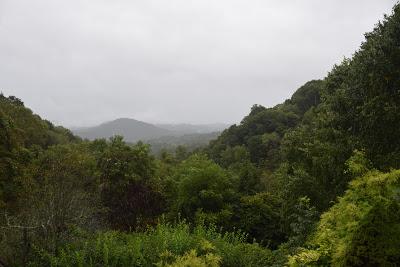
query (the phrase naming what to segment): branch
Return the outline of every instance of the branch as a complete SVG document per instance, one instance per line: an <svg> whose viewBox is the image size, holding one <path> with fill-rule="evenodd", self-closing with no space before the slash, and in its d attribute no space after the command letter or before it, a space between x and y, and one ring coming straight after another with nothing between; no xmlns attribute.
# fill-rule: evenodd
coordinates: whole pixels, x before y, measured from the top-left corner
<svg viewBox="0 0 400 267"><path fill-rule="evenodd" d="M47 221L46 224L36 225L38 226L31 226L13 225L11 224L8 216L6 212L5 214L6 224L6 226L0 226L0 228L4 229L8 229L12 228L17 229L21 229L32 230L40 228L45 228L45 225L49 225L50 223L50 217ZM0 263L1 265L1 260Z"/></svg>

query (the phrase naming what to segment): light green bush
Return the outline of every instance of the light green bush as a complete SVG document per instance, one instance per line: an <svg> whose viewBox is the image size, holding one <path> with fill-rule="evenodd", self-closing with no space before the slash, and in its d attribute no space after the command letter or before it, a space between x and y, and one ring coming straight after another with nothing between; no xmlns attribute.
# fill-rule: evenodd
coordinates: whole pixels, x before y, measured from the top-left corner
<svg viewBox="0 0 400 267"><path fill-rule="evenodd" d="M245 243L246 236L241 233L222 233L214 227L208 227L198 226L191 229L190 225L182 222L174 226L167 224L160 224L156 227L143 232L131 233L124 233L113 231L99 233L92 237L60 249L58 253L54 255L41 251L37 251L36 260L30 266L50 266L54 267L75 266L113 266L117 267L136 266L217 266L265 266L271 265L272 255L270 251L261 247L257 244L251 244Z"/></svg>
<svg viewBox="0 0 400 267"><path fill-rule="evenodd" d="M356 179L350 183L350 187L336 205L322 215L317 231L310 241L307 247L302 249L295 255L289 257L289 266L397 266L400 260L400 170L396 170L386 174L376 171L372 171Z"/></svg>

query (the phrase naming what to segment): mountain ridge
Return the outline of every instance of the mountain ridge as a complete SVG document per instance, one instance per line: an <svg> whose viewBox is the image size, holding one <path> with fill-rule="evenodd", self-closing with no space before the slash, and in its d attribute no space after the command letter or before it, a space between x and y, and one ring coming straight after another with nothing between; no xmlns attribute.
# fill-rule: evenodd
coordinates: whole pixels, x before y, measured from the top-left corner
<svg viewBox="0 0 400 267"><path fill-rule="evenodd" d="M154 124L130 118L119 118L111 121L104 122L96 126L76 128L72 129L73 133L81 137L82 138L92 140L102 138L109 138L115 135L122 135L126 141L131 142L154 140L163 137L177 137L190 134L205 134L223 131L229 124L218 123L212 124L191 124L187 123L171 124L164 123L162 124Z"/></svg>
<svg viewBox="0 0 400 267"><path fill-rule="evenodd" d="M148 123L129 118L119 118L112 121L105 122L93 127L84 128L72 130L75 134L83 138L91 140L101 138L109 138L115 135L119 135L123 136L126 141L131 142L136 142L140 140L145 140L157 138L167 135L172 134L169 130L164 129Z"/></svg>

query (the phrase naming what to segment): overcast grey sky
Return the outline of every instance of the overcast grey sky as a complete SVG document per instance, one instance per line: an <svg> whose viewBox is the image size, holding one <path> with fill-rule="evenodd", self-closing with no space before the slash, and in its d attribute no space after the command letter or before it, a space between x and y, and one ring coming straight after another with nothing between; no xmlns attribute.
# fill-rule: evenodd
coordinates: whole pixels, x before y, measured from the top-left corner
<svg viewBox="0 0 400 267"><path fill-rule="evenodd" d="M254 103L272 106L285 100L300 86L308 80L323 78L335 63L339 63L343 58L351 56L363 40L363 34L372 29L385 13L390 13L395 1L387 0L168 0L0 0L0 90L7 95L14 95L20 98L39 115L56 123L68 126L92 125L119 117L129 117L151 122L188 122L192 123L239 122Z"/></svg>

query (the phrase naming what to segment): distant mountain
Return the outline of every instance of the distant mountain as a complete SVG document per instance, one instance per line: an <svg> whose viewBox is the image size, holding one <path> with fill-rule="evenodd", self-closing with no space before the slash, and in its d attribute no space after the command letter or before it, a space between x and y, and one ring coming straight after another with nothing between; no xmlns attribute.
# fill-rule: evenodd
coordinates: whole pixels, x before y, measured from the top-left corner
<svg viewBox="0 0 400 267"><path fill-rule="evenodd" d="M156 124L156 125L128 118L121 118L92 127L80 128L72 129L73 133L83 138L91 140L98 138L105 138L107 139L115 135L122 135L127 142L132 142L152 140L156 140L162 137L165 138L156 142L158 143L171 143L175 144L178 143L177 138L187 135L207 134L211 133L220 132L228 126L225 124L205 124L201 125L185 124ZM187 138L194 139L187 136L183 139L188 141ZM201 137L198 139L203 139L202 144L205 139Z"/></svg>
<svg viewBox="0 0 400 267"><path fill-rule="evenodd" d="M177 134L181 135L194 134L205 134L217 132L221 132L222 131L230 126L229 124L217 123L213 123L215 124L154 124L158 127L169 130L176 133Z"/></svg>
<svg viewBox="0 0 400 267"><path fill-rule="evenodd" d="M136 120L127 118L120 118L94 127L82 128L76 129L72 131L78 136L92 140L98 138L107 138L111 137L115 135L122 135L127 142L136 142L140 140L146 141L144 140L156 139L162 137L162 136L175 135L172 131L151 124Z"/></svg>

